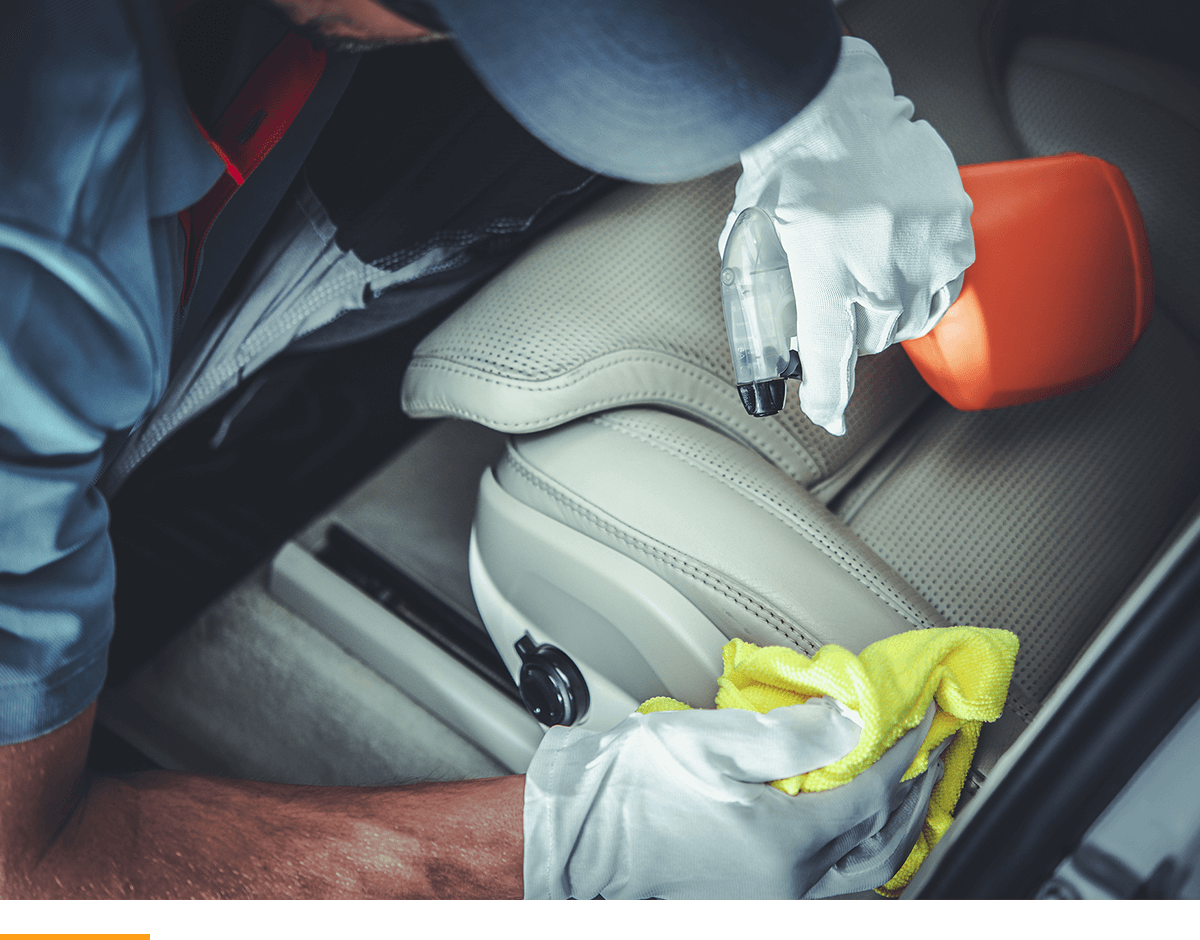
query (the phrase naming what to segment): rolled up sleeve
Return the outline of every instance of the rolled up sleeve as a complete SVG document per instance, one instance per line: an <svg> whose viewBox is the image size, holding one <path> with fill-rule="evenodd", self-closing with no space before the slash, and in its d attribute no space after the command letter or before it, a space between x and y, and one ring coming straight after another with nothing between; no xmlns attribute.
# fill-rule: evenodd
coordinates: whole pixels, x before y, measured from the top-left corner
<svg viewBox="0 0 1200 940"><path fill-rule="evenodd" d="M107 531L108 507L94 485L107 435L136 421L151 402L155 384L146 367L145 335L141 330L124 331L39 262L14 250L0 250L0 526L0 744L26 740L58 727L80 713L97 695L104 680L106 653L113 626L114 563Z"/></svg>
<svg viewBox="0 0 1200 940"><path fill-rule="evenodd" d="M108 534L108 506L95 485L105 445L142 420L166 387L172 325L179 292L178 211L199 199L224 169L191 121L171 56L160 5L139 0L67 0L15 5L0 32L0 414L0 745L28 740L60 727L84 710L101 690L113 623L114 562Z"/></svg>

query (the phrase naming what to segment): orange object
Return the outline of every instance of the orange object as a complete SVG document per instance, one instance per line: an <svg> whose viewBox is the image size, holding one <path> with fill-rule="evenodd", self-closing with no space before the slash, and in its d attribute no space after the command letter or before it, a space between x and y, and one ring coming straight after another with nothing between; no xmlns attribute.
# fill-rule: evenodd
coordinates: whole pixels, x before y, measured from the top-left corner
<svg viewBox="0 0 1200 940"><path fill-rule="evenodd" d="M954 407L966 411L1008 406L1048 398L1097 383L1112 373L1135 345L1150 319L1153 296L1150 256L1144 226L1131 189L1118 167L1094 157L1071 153L1054 156L960 167L964 187L974 204L972 219L977 261L967 270L960 296L929 335L901 343L923 378Z"/></svg>

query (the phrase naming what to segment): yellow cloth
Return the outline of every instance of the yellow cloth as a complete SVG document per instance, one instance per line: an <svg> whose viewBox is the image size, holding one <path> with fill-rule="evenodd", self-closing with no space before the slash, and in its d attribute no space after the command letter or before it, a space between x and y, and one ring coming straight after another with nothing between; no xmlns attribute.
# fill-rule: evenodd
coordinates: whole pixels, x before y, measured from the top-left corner
<svg viewBox="0 0 1200 940"><path fill-rule="evenodd" d="M930 752L950 736L957 735L943 753L945 775L933 790L923 830L901 870L878 893L897 896L948 828L975 751L982 722L997 720L1004 706L1018 648L1018 637L1007 631L969 626L909 631L877 642L856 655L836 645L824 646L810 659L793 648L759 647L736 638L723 647L724 673L718 680L717 708L733 707L762 712L826 695L859 712L864 727L858 743L848 754L831 765L772 784L787 793L818 792L847 783L875 761L905 733L921 723L932 699L939 707L921 749L902 779L908 780L927 769ZM689 708L676 700L662 697L648 700L638 710L643 713Z"/></svg>

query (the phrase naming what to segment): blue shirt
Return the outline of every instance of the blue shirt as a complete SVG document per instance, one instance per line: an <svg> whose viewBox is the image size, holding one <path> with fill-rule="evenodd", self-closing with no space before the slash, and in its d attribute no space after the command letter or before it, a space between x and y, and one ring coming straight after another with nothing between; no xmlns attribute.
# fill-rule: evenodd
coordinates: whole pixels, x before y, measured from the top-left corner
<svg viewBox="0 0 1200 940"><path fill-rule="evenodd" d="M174 317L180 285L181 238L176 213L201 198L224 168L195 128L183 98L161 9L154 0L53 0L12 5L0 34L0 745L31 739L67 723L96 698L102 684L113 618L114 563L107 533L107 504L94 486L106 439L137 423L163 394L167 380Z"/></svg>

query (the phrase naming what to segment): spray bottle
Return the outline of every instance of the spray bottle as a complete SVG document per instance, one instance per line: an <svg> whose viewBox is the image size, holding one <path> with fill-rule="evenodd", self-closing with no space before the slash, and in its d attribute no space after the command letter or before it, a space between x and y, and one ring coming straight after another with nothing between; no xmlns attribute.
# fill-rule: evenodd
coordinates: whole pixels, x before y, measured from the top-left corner
<svg viewBox="0 0 1200 940"><path fill-rule="evenodd" d="M926 382L956 409L971 411L1033 402L1095 384L1110 374L1133 348L1149 321L1153 302L1152 272L1147 237L1133 193L1119 168L1095 157L1068 153L1053 156L959 167L964 187L972 201L976 262L967 270L959 297L929 334L900 344ZM769 213L752 206L738 216L728 238L721 269L722 299L737 388L748 414L771 416L783 409L787 378L801 374L795 338L796 304L786 255Z"/></svg>
<svg viewBox="0 0 1200 940"><path fill-rule="evenodd" d="M770 216L759 207L748 207L737 217L727 241L720 274L725 321L738 391L748 413L753 416L768 416L778 413L784 407L787 378L800 376L800 361L795 347L796 304L787 257Z"/></svg>

